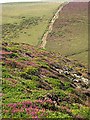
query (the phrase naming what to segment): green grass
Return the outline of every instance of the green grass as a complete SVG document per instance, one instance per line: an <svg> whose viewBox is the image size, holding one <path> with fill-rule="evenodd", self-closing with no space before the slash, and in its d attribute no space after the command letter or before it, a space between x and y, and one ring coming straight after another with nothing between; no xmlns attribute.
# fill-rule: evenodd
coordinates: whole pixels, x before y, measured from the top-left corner
<svg viewBox="0 0 90 120"><path fill-rule="evenodd" d="M48 25L50 20L59 6L61 4L59 3L15 3L11 4L3 4L2 8L3 8L2 18L3 22L3 26L5 26L6 25L8 26L5 28L7 29L3 28L3 40L7 40L17 42L23 43L27 43L35 46L39 44L37 43L40 43L42 36L47 28ZM27 25L31 20L32 23L29 25ZM11 28L12 25L16 26L13 29L13 27ZM10 24L11 25L8 25L6 24ZM36 24L35 22L36 20ZM27 28L25 27L27 26Z"/></svg>

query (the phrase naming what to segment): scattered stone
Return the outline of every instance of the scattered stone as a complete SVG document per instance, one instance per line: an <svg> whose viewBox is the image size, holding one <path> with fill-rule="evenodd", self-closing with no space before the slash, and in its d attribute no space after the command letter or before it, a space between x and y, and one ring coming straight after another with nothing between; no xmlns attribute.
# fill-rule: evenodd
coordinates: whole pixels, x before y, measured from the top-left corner
<svg viewBox="0 0 90 120"><path fill-rule="evenodd" d="M71 74L67 71L64 71L65 76L66 75L70 75Z"/></svg>
<svg viewBox="0 0 90 120"><path fill-rule="evenodd" d="M57 69L60 69L61 68L60 65L55 63L56 64L52 64L53 67Z"/></svg>
<svg viewBox="0 0 90 120"><path fill-rule="evenodd" d="M81 79L87 86L89 83L88 79L87 79L83 77Z"/></svg>
<svg viewBox="0 0 90 120"><path fill-rule="evenodd" d="M75 77L79 79L82 77L76 74L74 74L74 78Z"/></svg>
<svg viewBox="0 0 90 120"><path fill-rule="evenodd" d="M59 74L62 74L63 72L63 70L59 69Z"/></svg>
<svg viewBox="0 0 90 120"><path fill-rule="evenodd" d="M73 82L79 82L79 80L77 79L73 79Z"/></svg>

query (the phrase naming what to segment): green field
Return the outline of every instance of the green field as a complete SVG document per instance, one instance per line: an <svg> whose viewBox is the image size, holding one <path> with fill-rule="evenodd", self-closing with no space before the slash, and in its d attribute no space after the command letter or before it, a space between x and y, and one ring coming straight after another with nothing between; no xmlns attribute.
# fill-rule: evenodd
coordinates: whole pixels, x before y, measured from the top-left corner
<svg viewBox="0 0 90 120"><path fill-rule="evenodd" d="M52 32L48 35L46 47L47 50L50 51L58 52L65 56L69 57L69 58L77 60L81 62L88 63L88 12L87 7L88 9L87 3L76 3L72 2L72 3L67 4L60 13L59 17L54 24Z"/></svg>
<svg viewBox="0 0 90 120"><path fill-rule="evenodd" d="M2 18L3 22L3 40L5 40L17 42L22 42L37 46L38 43L40 43L42 36L47 28L48 25L50 20L54 14L55 12L58 8L60 4L61 3L10 3L8 4L3 4L2 8L3 8Z"/></svg>

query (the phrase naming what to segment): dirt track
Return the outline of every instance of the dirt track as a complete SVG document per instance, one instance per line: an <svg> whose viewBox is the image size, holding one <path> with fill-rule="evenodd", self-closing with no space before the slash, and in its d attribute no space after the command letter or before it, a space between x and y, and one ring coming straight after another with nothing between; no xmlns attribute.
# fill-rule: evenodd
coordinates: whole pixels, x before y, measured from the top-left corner
<svg viewBox="0 0 90 120"><path fill-rule="evenodd" d="M69 4L67 3L63 3L62 7L61 5L60 7L55 14L51 21L47 32L43 35L42 40L42 44L41 42L40 48L43 48L44 49L46 45L47 40L46 40L49 33L52 31L54 22L58 19L59 15L59 13L66 4Z"/></svg>

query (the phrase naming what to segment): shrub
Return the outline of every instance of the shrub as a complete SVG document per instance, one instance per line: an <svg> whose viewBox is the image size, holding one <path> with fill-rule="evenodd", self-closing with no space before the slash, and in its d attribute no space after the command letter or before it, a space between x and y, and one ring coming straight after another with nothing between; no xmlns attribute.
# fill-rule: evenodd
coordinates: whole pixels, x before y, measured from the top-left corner
<svg viewBox="0 0 90 120"><path fill-rule="evenodd" d="M9 55L11 57L9 58L14 58L18 57L18 54L17 53L13 53Z"/></svg>
<svg viewBox="0 0 90 120"><path fill-rule="evenodd" d="M21 72L20 75L21 77L27 79L31 79L31 75L30 75L25 72Z"/></svg>
<svg viewBox="0 0 90 120"><path fill-rule="evenodd" d="M31 78L32 80L37 81L39 80L39 77L34 75L32 75Z"/></svg>
<svg viewBox="0 0 90 120"><path fill-rule="evenodd" d="M21 118L21 117L25 118L29 117L30 118L38 118L36 119L43 117L47 116L46 115L46 112L44 108L40 108L39 106L40 102L39 101L41 100L38 100L34 102L30 101L26 101L15 103L11 103L4 106L3 107L3 117L5 118L7 115L9 119L10 117L11 119L11 115L14 119L16 117L17 118ZM41 102L44 104L44 103L42 100Z"/></svg>
<svg viewBox="0 0 90 120"><path fill-rule="evenodd" d="M69 118L71 118L68 114L65 114L61 112L59 112L53 111L55 112L51 111L48 111L48 115L47 118L52 118L53 120L57 118L60 119L68 119L69 120ZM70 119L70 120L71 120L72 119Z"/></svg>
<svg viewBox="0 0 90 120"><path fill-rule="evenodd" d="M28 66L25 70L26 73L30 75L38 75L38 68L35 68L31 66L29 68Z"/></svg>
<svg viewBox="0 0 90 120"><path fill-rule="evenodd" d="M84 107L82 109L81 107L80 113L85 119L90 120L90 108Z"/></svg>
<svg viewBox="0 0 90 120"><path fill-rule="evenodd" d="M2 78L12 78L12 75L7 72L3 72L2 74Z"/></svg>

